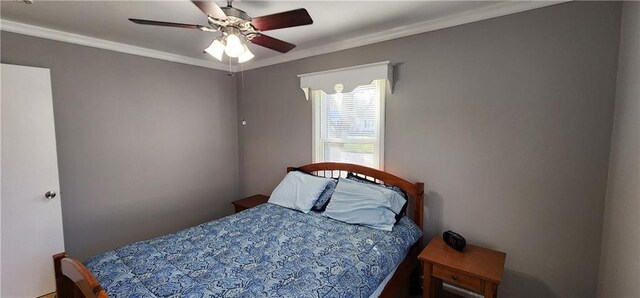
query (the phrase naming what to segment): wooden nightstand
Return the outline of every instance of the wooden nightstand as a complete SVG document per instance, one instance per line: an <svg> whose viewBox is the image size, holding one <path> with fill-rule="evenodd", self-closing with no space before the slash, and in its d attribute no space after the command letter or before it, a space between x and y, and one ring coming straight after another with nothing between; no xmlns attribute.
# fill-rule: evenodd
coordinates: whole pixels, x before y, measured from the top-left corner
<svg viewBox="0 0 640 298"><path fill-rule="evenodd" d="M270 197L265 195L259 194L232 202L233 205L236 213L240 212L247 209L263 204L267 202L269 198Z"/></svg>
<svg viewBox="0 0 640 298"><path fill-rule="evenodd" d="M456 286L484 295L485 298L493 297L497 297L497 286L501 283L506 255L505 253L471 245L467 245L462 253L446 245L441 237L434 237L417 258L422 262L424 270L423 275L424 278L423 297L435 298L442 286L443 281Z"/></svg>

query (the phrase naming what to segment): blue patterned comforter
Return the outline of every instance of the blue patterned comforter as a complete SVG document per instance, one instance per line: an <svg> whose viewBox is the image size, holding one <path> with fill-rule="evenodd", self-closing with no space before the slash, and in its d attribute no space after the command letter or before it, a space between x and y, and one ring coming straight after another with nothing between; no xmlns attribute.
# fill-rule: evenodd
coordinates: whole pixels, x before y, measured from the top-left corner
<svg viewBox="0 0 640 298"><path fill-rule="evenodd" d="M111 297L353 297L368 297L391 271L401 262L411 246L423 235L420 229L409 219L405 217L389 232L344 223L324 217L318 213L307 214L270 204L264 204L228 217L206 223L172 234L132 244L92 257L85 262L86 267L92 272Z"/></svg>

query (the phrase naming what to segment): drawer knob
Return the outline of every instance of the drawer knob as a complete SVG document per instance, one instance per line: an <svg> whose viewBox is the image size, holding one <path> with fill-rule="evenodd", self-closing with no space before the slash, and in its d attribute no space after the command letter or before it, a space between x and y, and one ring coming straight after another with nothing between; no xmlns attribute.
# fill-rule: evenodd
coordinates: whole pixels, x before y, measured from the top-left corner
<svg viewBox="0 0 640 298"><path fill-rule="evenodd" d="M451 275L451 278L455 281L456 281L460 278L456 275Z"/></svg>

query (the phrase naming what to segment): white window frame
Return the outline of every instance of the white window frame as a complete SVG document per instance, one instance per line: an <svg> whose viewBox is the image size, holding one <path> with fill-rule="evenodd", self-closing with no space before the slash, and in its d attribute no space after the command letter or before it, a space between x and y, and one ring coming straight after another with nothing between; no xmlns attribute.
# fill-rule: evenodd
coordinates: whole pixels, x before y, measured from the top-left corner
<svg viewBox="0 0 640 298"><path fill-rule="evenodd" d="M323 90L312 90L311 97L312 105L313 109L312 114L312 159L314 163L326 161L324 155L324 143L370 143L367 141L357 141L347 142L341 139L330 139L325 136L326 129L323 129L326 123L321 123L322 119L326 119L326 109L321 106L323 98L327 95ZM384 170L384 146L385 124L385 114L387 87L387 81L382 78L371 83L376 85L375 102L378 115L377 115L375 124L377 128L376 133L376 139L374 142L374 161L373 168ZM322 141L319 145L318 140ZM317 119L319 115L321 119Z"/></svg>

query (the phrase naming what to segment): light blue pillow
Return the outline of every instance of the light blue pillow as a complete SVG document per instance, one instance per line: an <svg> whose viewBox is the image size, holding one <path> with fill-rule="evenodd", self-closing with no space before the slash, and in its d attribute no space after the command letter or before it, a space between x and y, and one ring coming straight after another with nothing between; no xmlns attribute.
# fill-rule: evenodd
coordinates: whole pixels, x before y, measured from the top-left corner
<svg viewBox="0 0 640 298"><path fill-rule="evenodd" d="M373 228L387 231L391 231L396 221L396 212L400 212L406 200L393 191L373 185L369 185L341 178L340 178L336 188L323 215L346 223L363 225Z"/></svg>
<svg viewBox="0 0 640 298"><path fill-rule="evenodd" d="M296 171L293 171L288 173L278 186L274 190L267 202L308 213L329 182L327 178L313 176Z"/></svg>

